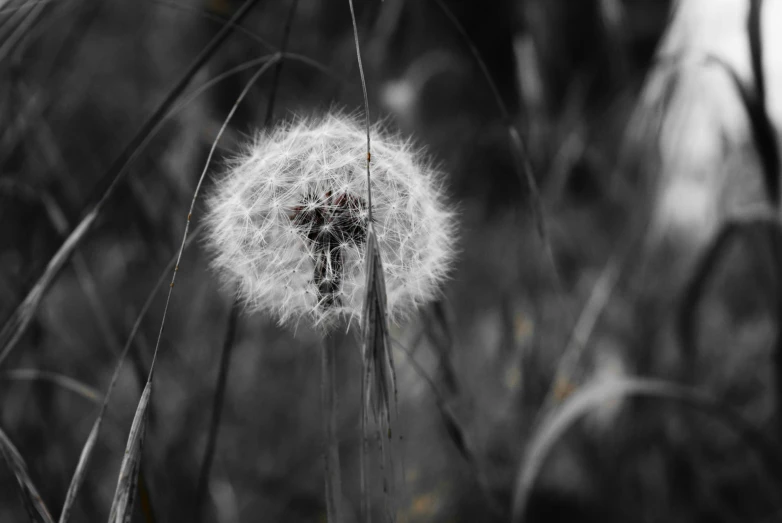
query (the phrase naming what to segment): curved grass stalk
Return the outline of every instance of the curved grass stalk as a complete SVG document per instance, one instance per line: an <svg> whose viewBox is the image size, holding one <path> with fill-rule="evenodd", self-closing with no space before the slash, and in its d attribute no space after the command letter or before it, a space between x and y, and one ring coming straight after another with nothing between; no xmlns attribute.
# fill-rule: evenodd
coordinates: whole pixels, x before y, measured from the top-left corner
<svg viewBox="0 0 782 523"><path fill-rule="evenodd" d="M218 376L213 404L212 416L206 445L197 484L195 501L199 519L203 519L203 512L201 508L207 496L209 478L217 440L232 350L234 344L240 306L238 298L234 298L230 311L221 353ZM283 33L282 44L278 54L279 58L274 72L264 125L267 129L272 123L276 94L279 86L284 60L292 27L293 18L298 4L298 0L293 0Z"/></svg>
<svg viewBox="0 0 782 523"><path fill-rule="evenodd" d="M43 273L0 330L0 365L16 345L28 327L44 295L63 269L75 250L89 232L116 189L127 174L130 166L150 141L150 135L161 123L165 116L199 70L223 44L232 33L234 25L225 25L195 59L129 143L100 180L82 218L48 263ZM246 0L231 19L232 24L236 24L246 16L258 0Z"/></svg>
<svg viewBox="0 0 782 523"><path fill-rule="evenodd" d="M126 448L126 458L121 466L119 479L113 500L112 509L109 521L119 523L124 522L126 516L132 508L135 494L136 477L138 472L145 425L152 388L155 367L175 283L185 248L196 202L218 143L241 102L254 84L276 61L282 59L278 55L263 65L251 78L239 96L220 129L212 145L192 198L180 247L169 286L157 339L145 389L135 414L133 424ZM133 481L126 481L127 477L132 477Z"/></svg>
<svg viewBox="0 0 782 523"><path fill-rule="evenodd" d="M0 380L15 381L33 381L48 382L74 393L94 403L101 403L101 394L94 388L68 376L50 371L35 369L13 369L0 374Z"/></svg>
<svg viewBox="0 0 782 523"><path fill-rule="evenodd" d="M697 410L718 419L738 433L749 447L757 453L770 478L782 487L782 452L749 422L736 413L721 405L717 401L695 389L662 380L639 378L627 378L598 383L584 388L570 396L559 409L551 413L532 436L519 465L514 491L511 522L519 523L523 520L533 488L546 460L560 439L576 422L590 411L617 397L638 396L669 401Z"/></svg>

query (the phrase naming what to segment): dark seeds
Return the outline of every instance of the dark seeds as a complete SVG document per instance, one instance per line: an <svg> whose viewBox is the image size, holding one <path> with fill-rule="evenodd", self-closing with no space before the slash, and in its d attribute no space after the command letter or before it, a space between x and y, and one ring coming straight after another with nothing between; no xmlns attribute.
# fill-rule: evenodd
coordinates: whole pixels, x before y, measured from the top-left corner
<svg viewBox="0 0 782 523"><path fill-rule="evenodd" d="M320 307L327 308L340 304L338 294L343 274L343 254L341 246L347 243L359 245L366 241L366 225L362 218L362 211L366 208L363 199L349 194L334 195L330 191L321 197L314 195L307 195L298 207L293 209L291 219L305 238L314 248L314 272L313 279L318 291Z"/></svg>

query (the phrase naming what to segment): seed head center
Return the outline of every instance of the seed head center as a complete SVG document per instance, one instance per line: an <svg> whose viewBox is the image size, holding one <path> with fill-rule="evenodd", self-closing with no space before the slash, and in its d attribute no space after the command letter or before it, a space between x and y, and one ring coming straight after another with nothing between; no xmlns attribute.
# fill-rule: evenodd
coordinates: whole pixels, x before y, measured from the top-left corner
<svg viewBox="0 0 782 523"><path fill-rule="evenodd" d="M366 225L363 218L366 206L363 199L346 192L335 194L329 191L322 195L307 194L289 216L296 228L312 249L314 268L313 280L318 292L319 306L327 308L340 304L338 295L343 275L344 250L351 245L360 245L366 240Z"/></svg>

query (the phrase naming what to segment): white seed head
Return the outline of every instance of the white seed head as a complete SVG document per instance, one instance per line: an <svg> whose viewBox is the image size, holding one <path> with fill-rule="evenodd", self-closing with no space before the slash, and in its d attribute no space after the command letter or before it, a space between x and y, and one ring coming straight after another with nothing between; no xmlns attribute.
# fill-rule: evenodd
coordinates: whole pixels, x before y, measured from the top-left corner
<svg viewBox="0 0 782 523"><path fill-rule="evenodd" d="M260 134L240 155L230 161L228 171L218 180L208 200L207 241L213 252L213 265L227 283L235 285L248 308L268 312L282 323L295 323L306 318L327 329L341 318L350 320L361 316L365 287L365 242L367 219L366 130L356 118L342 114L331 114L319 119L303 119L285 124L267 134ZM396 321L434 297L452 262L455 229L453 213L446 207L439 174L424 155L409 142L375 125L372 131L371 181L373 219L385 271L389 317Z"/></svg>

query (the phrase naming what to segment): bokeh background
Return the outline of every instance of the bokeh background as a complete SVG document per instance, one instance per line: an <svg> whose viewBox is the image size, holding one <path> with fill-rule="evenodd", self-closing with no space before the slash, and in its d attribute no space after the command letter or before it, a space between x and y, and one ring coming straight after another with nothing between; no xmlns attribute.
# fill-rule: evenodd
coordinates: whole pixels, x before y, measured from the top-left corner
<svg viewBox="0 0 782 523"><path fill-rule="evenodd" d="M687 383L748 420L774 444L780 438L774 348L778 327L777 260L750 238L723 252L689 321L700 337L695 350L685 351L677 334L683 294L715 235L731 218L769 210L756 143L739 84L752 93L758 81L750 62L748 20L751 4L760 3L768 116L776 127L782 120L782 43L777 42L781 0L543 0L443 1L482 58L510 117L504 118L478 61L453 21L435 0L373 0L356 5L372 117L414 137L442 167L451 201L458 210L457 262L440 300L392 329L399 395L395 505L397 522L507 522L525 448L536 431L547 395L557 406L593 381L638 375ZM85 211L104 173L197 55L241 5L233 0L0 0L0 322L9 318ZM293 1L259 2L227 42L192 79L182 106L151 139L66 267L48 291L24 336L0 367L0 427L19 450L43 499L57 517L76 464L131 326L181 241L192 194L217 131L257 66L232 75L192 99L188 94L220 74L279 49ZM208 268L208 258L197 238L181 263L160 350L142 460L143 494L133 521L325 521L320 400L320 336L303 325L293 332L260 315L244 314L239 318L206 500L197 498L197 484L212 415L218 370L232 297ZM668 401L618 398L601 404L556 442L532 491L525 521L773 521L781 519L779 490L744 439L697 410L684 412ZM339 109L359 112L363 106L348 0L300 0L293 11L290 38L275 94L273 121ZM165 299L166 288L157 291L118 382L72 521L99 521L107 518L130 425L149 368ZM350 521L358 521L360 352L352 335L343 335L338 362L343 485ZM271 71L253 85L221 140L205 185L227 157L264 124L273 87ZM11 470L0 466L0 522L26 520ZM538 189L538 197L514 165L508 124L519 128ZM557 375L563 354L576 345L578 373ZM384 496L375 491L373 504L381 514Z"/></svg>

